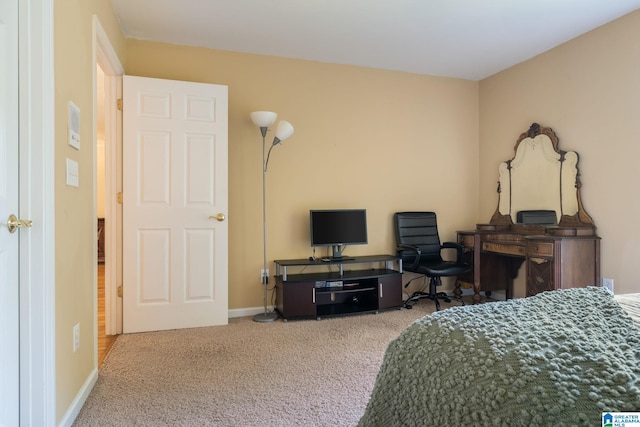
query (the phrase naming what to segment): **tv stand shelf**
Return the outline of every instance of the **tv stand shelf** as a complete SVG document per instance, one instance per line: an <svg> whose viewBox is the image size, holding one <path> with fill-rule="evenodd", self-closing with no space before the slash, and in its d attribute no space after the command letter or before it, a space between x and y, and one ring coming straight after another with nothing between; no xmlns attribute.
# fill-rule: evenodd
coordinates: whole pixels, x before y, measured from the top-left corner
<svg viewBox="0 0 640 427"><path fill-rule="evenodd" d="M276 309L285 321L291 318L315 318L319 320L323 317L364 313L402 307L402 261L393 255L377 255L351 258L347 260L337 260L325 261L304 259L292 260L276 260ZM339 269L335 271L320 271L305 273L288 274L287 267L301 267L305 268L310 266L326 266ZM353 270L344 270L346 264L385 263L377 268ZM398 264L398 271L392 268L393 261Z"/></svg>
<svg viewBox="0 0 640 427"><path fill-rule="evenodd" d="M276 276L282 276L283 282L288 280L287 267L327 266L338 265L339 271L337 272L341 277L344 273L344 265L371 263L385 263L385 268L392 269L393 262L398 262L398 271L402 274L402 260L396 256L392 255L373 255L369 256L350 257L344 259L334 258L330 258L326 262L323 258L309 259L275 260L276 268Z"/></svg>

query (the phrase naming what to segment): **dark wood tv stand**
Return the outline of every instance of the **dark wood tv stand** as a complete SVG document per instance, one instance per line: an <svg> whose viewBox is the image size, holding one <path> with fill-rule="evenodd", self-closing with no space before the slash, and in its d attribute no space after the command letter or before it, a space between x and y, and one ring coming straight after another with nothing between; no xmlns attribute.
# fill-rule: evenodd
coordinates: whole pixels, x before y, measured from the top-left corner
<svg viewBox="0 0 640 427"><path fill-rule="evenodd" d="M314 259L275 260L276 268L276 309L284 320L299 318L315 318L319 320L324 317L366 313L371 312L376 313L382 310L402 307L402 264L398 257L391 255L375 255L369 256L352 257L346 260L334 259L326 261ZM328 267L333 271L320 271L305 273L290 274L288 269L292 267L300 267L304 269L319 266ZM359 264L384 264L376 268L350 270L349 266ZM398 263L398 271L391 268L394 262Z"/></svg>

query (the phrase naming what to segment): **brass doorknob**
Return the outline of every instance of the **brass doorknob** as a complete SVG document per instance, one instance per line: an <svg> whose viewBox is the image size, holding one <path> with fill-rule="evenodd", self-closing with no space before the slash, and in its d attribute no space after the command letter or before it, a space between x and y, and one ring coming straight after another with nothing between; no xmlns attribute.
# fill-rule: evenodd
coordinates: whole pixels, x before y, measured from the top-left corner
<svg viewBox="0 0 640 427"><path fill-rule="evenodd" d="M33 225L31 220L23 220L19 219L13 214L12 214L8 217L7 222L7 226L9 230L10 233L14 233L18 228L29 228Z"/></svg>
<svg viewBox="0 0 640 427"><path fill-rule="evenodd" d="M225 219L225 215L222 213L218 213L217 215L213 216L214 215L210 216L209 215L209 219L215 219L220 222L224 221Z"/></svg>

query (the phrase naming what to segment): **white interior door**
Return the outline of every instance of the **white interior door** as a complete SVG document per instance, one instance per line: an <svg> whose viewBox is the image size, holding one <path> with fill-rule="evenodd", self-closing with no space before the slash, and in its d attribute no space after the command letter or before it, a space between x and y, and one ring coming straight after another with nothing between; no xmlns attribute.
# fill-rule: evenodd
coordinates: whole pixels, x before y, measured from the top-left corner
<svg viewBox="0 0 640 427"><path fill-rule="evenodd" d="M228 228L226 218L228 207L228 91L226 86L128 76L123 77L123 328L124 333L228 324Z"/></svg>
<svg viewBox="0 0 640 427"><path fill-rule="evenodd" d="M7 226L7 219L11 213L19 217L18 182L18 144L19 140L18 125L18 0L1 1L0 5L0 120L0 403L0 426L19 426L19 255L19 232L10 233Z"/></svg>

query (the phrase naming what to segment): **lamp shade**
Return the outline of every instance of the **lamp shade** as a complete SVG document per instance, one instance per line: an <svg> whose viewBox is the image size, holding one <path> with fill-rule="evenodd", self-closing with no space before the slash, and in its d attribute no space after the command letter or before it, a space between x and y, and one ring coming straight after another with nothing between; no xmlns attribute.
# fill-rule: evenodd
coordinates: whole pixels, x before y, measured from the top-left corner
<svg viewBox="0 0 640 427"><path fill-rule="evenodd" d="M277 117L277 113L273 112L265 111L258 111L250 113L251 120L254 124L259 127L267 127L273 124Z"/></svg>
<svg viewBox="0 0 640 427"><path fill-rule="evenodd" d="M278 124L274 141L274 145L286 139L291 136L294 132L294 128L288 121L282 120Z"/></svg>

